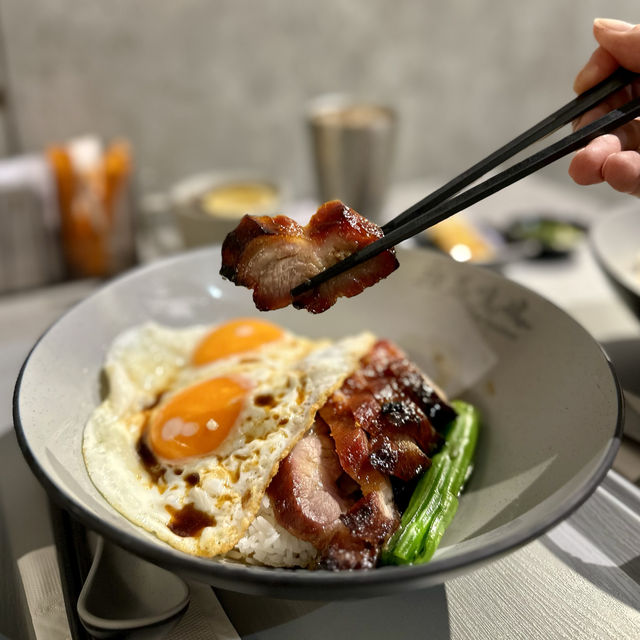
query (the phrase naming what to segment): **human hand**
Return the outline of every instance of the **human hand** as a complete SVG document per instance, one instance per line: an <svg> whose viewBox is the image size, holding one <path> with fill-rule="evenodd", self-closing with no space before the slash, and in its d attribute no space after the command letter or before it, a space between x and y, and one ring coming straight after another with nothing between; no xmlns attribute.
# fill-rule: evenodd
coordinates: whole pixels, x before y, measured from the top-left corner
<svg viewBox="0 0 640 640"><path fill-rule="evenodd" d="M640 196L640 119L636 119L612 133L598 137L576 153L569 167L569 174L577 184L587 185L605 182L618 191ZM616 20L598 19L594 21L594 35L599 45L585 66L578 74L574 83L574 91L582 93L608 76L620 66L635 72L640 72L640 26ZM630 85L582 116L574 122L574 129L580 128L619 106L640 95L640 83Z"/></svg>

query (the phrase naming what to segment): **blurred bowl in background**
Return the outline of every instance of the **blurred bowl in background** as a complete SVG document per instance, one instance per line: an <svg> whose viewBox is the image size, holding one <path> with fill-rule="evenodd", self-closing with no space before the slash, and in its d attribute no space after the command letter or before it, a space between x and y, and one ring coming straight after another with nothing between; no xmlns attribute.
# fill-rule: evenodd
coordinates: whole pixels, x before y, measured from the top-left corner
<svg viewBox="0 0 640 640"><path fill-rule="evenodd" d="M241 171L232 173L207 173L195 175L180 182L171 189L169 196L171 208L185 247L189 248L221 243L229 232L236 227L243 215L273 215L282 207L283 197L282 187L274 181L259 175Z"/></svg>
<svg viewBox="0 0 640 640"><path fill-rule="evenodd" d="M592 227L590 235L591 247L599 265L618 293L632 311L640 318L640 205L606 214Z"/></svg>
<svg viewBox="0 0 640 640"><path fill-rule="evenodd" d="M587 226L577 221L559 217L552 213L536 212L513 220L502 232L505 239L510 243L530 242L537 245L536 257L547 258L562 258L570 255L586 237Z"/></svg>

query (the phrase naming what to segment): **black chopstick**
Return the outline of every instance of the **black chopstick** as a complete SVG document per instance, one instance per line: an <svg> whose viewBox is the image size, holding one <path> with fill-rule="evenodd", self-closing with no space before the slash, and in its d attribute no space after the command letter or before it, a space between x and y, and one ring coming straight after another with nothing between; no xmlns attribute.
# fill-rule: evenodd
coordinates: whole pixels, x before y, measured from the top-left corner
<svg viewBox="0 0 640 640"><path fill-rule="evenodd" d="M402 225L418 211L422 211L427 207L433 207L442 202L483 176L489 171L511 158L521 151L579 117L611 95L640 77L640 75L620 66L616 71L595 86L578 96L503 146L401 213L382 227L382 231L386 234Z"/></svg>
<svg viewBox="0 0 640 640"><path fill-rule="evenodd" d="M358 265L435 224L489 196L544 167L558 159L585 146L588 142L600 135L611 132L640 115L640 98L636 98L621 107L610 112L588 125L479 184L433 207L429 204L416 208L411 217L403 226L394 229L384 236L354 253L292 289L291 294L294 298L353 267Z"/></svg>

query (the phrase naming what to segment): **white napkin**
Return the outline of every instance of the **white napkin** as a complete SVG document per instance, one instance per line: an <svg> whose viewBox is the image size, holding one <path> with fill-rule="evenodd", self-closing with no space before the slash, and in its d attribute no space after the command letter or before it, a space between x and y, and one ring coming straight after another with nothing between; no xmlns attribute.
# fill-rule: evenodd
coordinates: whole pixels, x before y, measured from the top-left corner
<svg viewBox="0 0 640 640"><path fill-rule="evenodd" d="M19 558L18 565L35 634L37 639L66 640L71 638L67 620L55 549L53 545L32 551Z"/></svg>
<svg viewBox="0 0 640 640"><path fill-rule="evenodd" d="M71 636L68 625L57 561L55 547L51 545L25 554L17 561L34 630L37 640L70 640ZM177 626L166 636L166 640L237 640L239 637L211 588L207 585L190 581L191 598L189 608Z"/></svg>

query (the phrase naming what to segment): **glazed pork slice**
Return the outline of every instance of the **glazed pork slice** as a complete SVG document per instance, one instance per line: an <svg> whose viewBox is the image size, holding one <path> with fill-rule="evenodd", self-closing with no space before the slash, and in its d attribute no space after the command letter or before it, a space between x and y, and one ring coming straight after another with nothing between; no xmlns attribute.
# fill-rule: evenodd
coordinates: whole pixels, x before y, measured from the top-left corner
<svg viewBox="0 0 640 640"><path fill-rule="evenodd" d="M365 385L373 392L387 421L405 429L424 424L425 417L437 432L441 432L455 417L456 413L446 401L446 397L443 391L419 369L398 346L388 340L379 340L363 359L362 366L351 381L354 387ZM419 438L434 433L429 430L421 429L413 432ZM431 435L421 445L424 450L432 448Z"/></svg>
<svg viewBox="0 0 640 640"><path fill-rule="evenodd" d="M326 547L337 532L343 525L339 517L348 511L357 501L357 485L353 482L345 484L340 482L345 474L341 467L327 425L318 418L312 428L296 445L287 457L281 462L278 472L269 485L268 492L276 517L281 525L298 537L312 543L318 550Z"/></svg>
<svg viewBox="0 0 640 640"><path fill-rule="evenodd" d="M456 412L444 401L444 395L407 357L397 346L386 340L379 340L363 359L360 368L345 380L340 389L334 393L318 413L329 426L342 467L363 489L364 494L380 486L382 476L393 476L405 482L413 480L430 466L430 455L440 445L442 438L439 432L454 418Z"/></svg>
<svg viewBox="0 0 640 640"><path fill-rule="evenodd" d="M236 229L227 236L222 247L221 275L236 284L253 290L253 299L257 308L263 311L277 309L292 304L297 308L304 308L313 313L321 313L333 305L339 297L352 297L386 277L399 266L393 249L389 249L293 300L290 294L291 289L361 248L383 236L380 228L338 200L323 203L305 227L285 216L244 216Z"/></svg>
<svg viewBox="0 0 640 640"><path fill-rule="evenodd" d="M323 554L323 566L333 569L353 568L354 561L358 567L377 562L379 551L398 525L399 516L390 479L395 478L396 486L410 486L431 464L430 456L441 443L442 437L432 420L442 429L456 414L446 402L442 393L397 346L386 340L380 340L362 360L360 368L345 380L341 388L333 393L318 413L329 426L341 467L361 488L364 497L340 518L351 534L346 538L338 530ZM360 541L360 546L354 546L353 539Z"/></svg>
<svg viewBox="0 0 640 640"><path fill-rule="evenodd" d="M400 516L394 503L393 492L390 482L387 477L381 486L365 495L346 513L341 515L340 519L343 526L337 528L328 544L323 548L318 567L330 570L370 569L375 567L382 547L399 525Z"/></svg>
<svg viewBox="0 0 640 640"><path fill-rule="evenodd" d="M278 472L269 485L268 492L277 521L292 534L313 544L320 552L317 567L333 570L366 569L375 567L381 546L398 525L399 517L393 501L393 493L387 480L383 478L380 489L363 496L358 486L342 469L326 424L318 418L313 427L297 444L280 465Z"/></svg>

